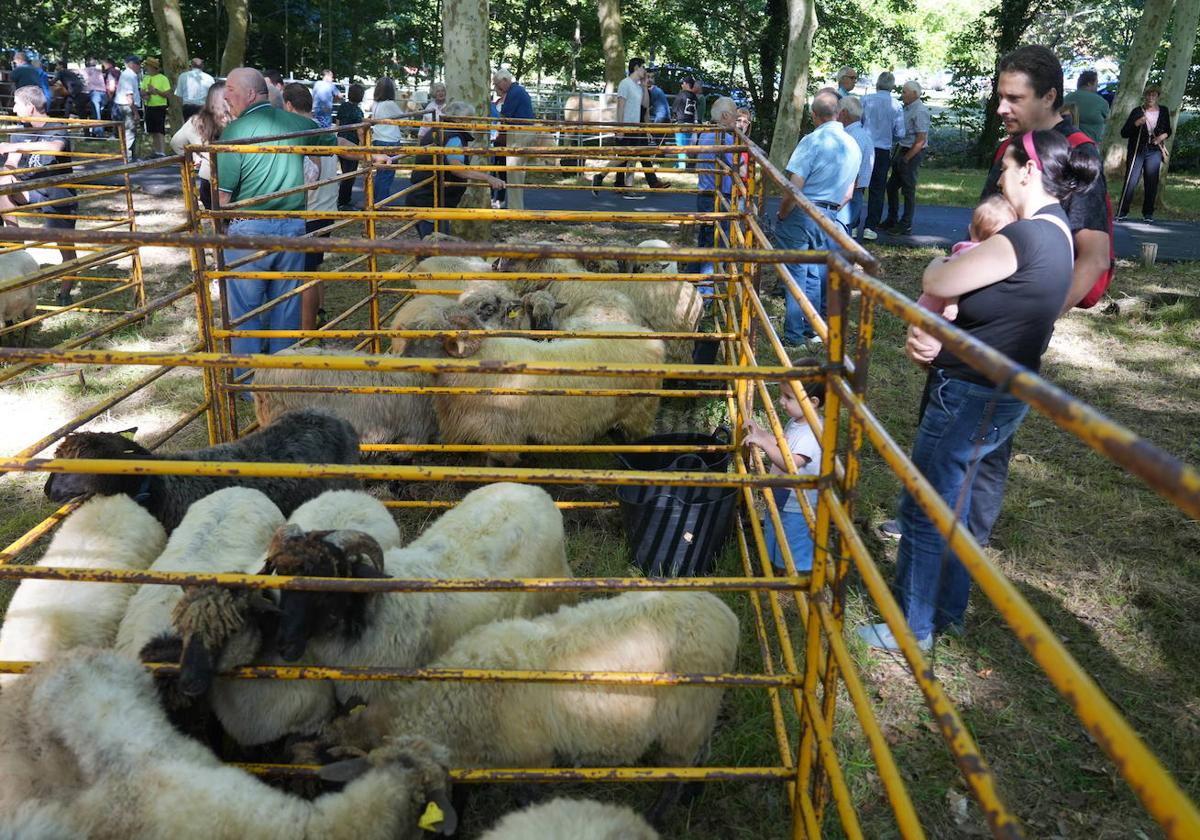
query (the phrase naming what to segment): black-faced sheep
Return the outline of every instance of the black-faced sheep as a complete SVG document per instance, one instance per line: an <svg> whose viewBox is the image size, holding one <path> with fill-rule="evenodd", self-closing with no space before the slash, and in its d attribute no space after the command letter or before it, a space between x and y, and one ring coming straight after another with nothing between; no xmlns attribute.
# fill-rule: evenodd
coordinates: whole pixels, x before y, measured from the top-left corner
<svg viewBox="0 0 1200 840"><path fill-rule="evenodd" d="M110 840L232 840L389 840L424 836L417 825L429 801L438 802L448 816L444 828L452 830L452 810L448 807L444 752L417 738L388 743L364 758L329 766L323 776L344 781L351 773L366 770L341 790L309 801L276 790L240 770L222 764L206 747L172 730L159 704L152 679L140 664L112 652L81 649L37 668L5 693L0 716L0 826L15 815L23 827L65 832L49 836Z"/></svg>
<svg viewBox="0 0 1200 840"><path fill-rule="evenodd" d="M616 428L633 440L651 433L659 404L659 396L589 396L485 395L436 394L433 399L442 440L447 443L491 444L522 444L530 441L546 444L585 444ZM560 362L589 363L597 366L662 364L666 350L659 339L609 339L573 338L542 342L524 338L500 337L451 339L452 354L487 360L551 364ZM612 376L457 373L444 373L437 376L438 386L543 389L657 389L662 385L658 378L646 376ZM642 332L646 328L639 324L607 324L600 328L609 331ZM490 453L489 460L512 465L520 459L515 453Z"/></svg>
<svg viewBox="0 0 1200 840"><path fill-rule="evenodd" d="M479 840L659 840L659 835L643 818L627 807L593 800L558 798L551 801L508 814L482 836Z"/></svg>
<svg viewBox="0 0 1200 840"><path fill-rule="evenodd" d="M118 627L136 587L131 584L105 584L29 579L19 585L8 606L0 633L0 661L42 661L78 646L110 647L115 643ZM38 567L145 570L161 552L167 540L163 527L144 509L126 496L94 497L69 516L59 528ZM0 675L0 684L18 678L14 675Z"/></svg>
<svg viewBox="0 0 1200 840"><path fill-rule="evenodd" d="M67 435L56 449L55 458L115 459L355 464L359 463L359 439L351 423L320 411L304 410L281 415L272 425L230 443L188 452L153 453L120 434L84 432ZM60 503L84 494L110 495L125 494L139 502L161 522L169 533L176 528L192 503L220 489L235 486L251 487L265 493L286 516L302 504L330 489L356 489L362 485L358 480L309 478L257 478L246 476L111 475L67 472L51 474L45 485L45 496Z"/></svg>
<svg viewBox="0 0 1200 840"><path fill-rule="evenodd" d="M269 563L279 574L345 577L439 578L570 577L565 555L562 516L549 495L540 488L501 482L474 490L409 546L384 553L367 535L350 531L305 533L293 525L279 533L273 543ZM280 593L279 651L290 661L307 654L307 660L333 666L421 667L474 627L496 619L541 614L571 600L571 596L556 592L398 593L367 594L284 591ZM337 683L340 702L358 694L370 703L402 689L396 682Z"/></svg>
<svg viewBox="0 0 1200 840"><path fill-rule="evenodd" d="M249 664L285 665L275 646L279 609L263 593L216 587L196 587L185 593L174 609L171 621L181 649L179 685L189 697L207 693L209 703L226 733L244 747L268 743L286 735L313 733L332 716L335 706L333 685L327 681L296 681L213 679L214 673ZM288 522L305 529L354 529L369 534L385 551L400 547L401 535L393 517L379 500L358 491L332 491L306 503L294 513ZM308 659L310 664L325 664Z"/></svg>
<svg viewBox="0 0 1200 840"><path fill-rule="evenodd" d="M22 322L36 315L37 296L37 285L0 293L0 327ZM30 276L39 270L39 264L30 254L23 250L0 253L0 283ZM21 344L27 344L30 327L23 329ZM0 336L0 345L4 344L8 334Z"/></svg>
<svg viewBox="0 0 1200 840"><path fill-rule="evenodd" d="M154 571L230 572L253 573L260 570L273 533L285 522L277 506L264 494L249 488L227 487L195 502L171 535L164 550L149 567ZM147 584L138 588L130 599L117 633L116 650L136 659L146 644L156 637L170 630L172 612L181 595L180 586Z"/></svg>
<svg viewBox="0 0 1200 840"><path fill-rule="evenodd" d="M388 701L333 721L322 737L326 743L365 749L395 734L417 734L447 745L455 766L494 767L605 766L638 763L654 747L660 766L691 766L703 759L717 716L723 690L710 686L638 686L434 681L401 684ZM512 619L484 625L463 636L429 667L537 670L727 673L735 663L739 637L738 619L717 596L698 592L632 592L605 599L590 600L541 617ZM654 808L658 819L680 792L674 785Z"/></svg>

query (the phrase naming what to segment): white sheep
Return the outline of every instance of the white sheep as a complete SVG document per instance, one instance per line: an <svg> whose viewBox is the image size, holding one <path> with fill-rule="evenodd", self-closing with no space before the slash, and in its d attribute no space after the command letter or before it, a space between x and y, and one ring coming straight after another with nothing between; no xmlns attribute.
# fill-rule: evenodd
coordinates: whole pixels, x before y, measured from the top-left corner
<svg viewBox="0 0 1200 840"><path fill-rule="evenodd" d="M0 661L42 661L78 646L111 647L116 639L118 626L137 585L129 584L107 584L30 579L21 582L9 603L0 632ZM62 523L37 567L145 570L162 551L167 539L163 527L149 512L125 495L91 498ZM18 678L14 675L0 675L0 685Z"/></svg>
<svg viewBox="0 0 1200 840"><path fill-rule="evenodd" d="M0 327L7 326L11 323L18 323L33 317L36 313L37 297L37 285L0 293ZM36 260L25 250L0 252L0 283L27 277L37 272L40 267ZM28 344L29 326L23 330L22 344ZM0 344L3 344L3 336L0 336Z"/></svg>
<svg viewBox="0 0 1200 840"><path fill-rule="evenodd" d="M37 668L4 694L0 717L0 834L31 840L54 838L121 838L125 840L227 840L389 840L424 836L417 824L428 801L447 807L444 754L427 742L412 739L390 743L360 760L329 766L322 776L344 781L351 772L366 770L340 791L308 801L277 790L238 769L225 765L203 745L173 730L159 704L151 677L139 664L112 652L80 649ZM46 834L20 834L21 829L50 831ZM450 808L446 825L454 821Z"/></svg>
<svg viewBox="0 0 1200 840"><path fill-rule="evenodd" d="M492 264L482 258L466 256L432 256L423 259L410 270L415 273L467 274L488 273L492 271ZM416 289L465 291L476 281L456 280L432 280L417 278L410 278L411 287Z"/></svg>
<svg viewBox="0 0 1200 840"><path fill-rule="evenodd" d="M172 533L165 549L150 566L152 571L231 572L253 573L260 570L265 552L273 534L285 521L276 504L260 491L241 487L229 487L206 496L190 506L179 525ZM148 584L140 587L131 598L117 633L116 650L137 659L147 643L170 629L172 611L183 593L179 587L170 585Z"/></svg>
<svg viewBox="0 0 1200 840"><path fill-rule="evenodd" d="M392 330L445 330L450 328L450 318L472 318L478 329L529 329L531 325L530 316L524 301L505 285L485 280L462 292L456 300L445 296L416 295L398 309L392 323ZM391 353L411 357L436 357L442 354L443 341L439 339L413 339L393 337L391 347Z"/></svg>
<svg viewBox="0 0 1200 840"><path fill-rule="evenodd" d="M654 273L675 274L679 273L678 262L674 260L664 259L655 261L640 261L630 260L622 261L622 270L632 273ZM662 239L648 239L638 243L636 247L641 248L658 248L670 250L676 247Z"/></svg>
<svg viewBox="0 0 1200 840"><path fill-rule="evenodd" d="M288 665L276 651L274 635L261 632L262 612L273 612L259 593L217 587L199 587L186 593L174 609L173 624L181 645L179 685L185 694L195 697L207 692L208 702L225 732L242 746L266 744L290 734L313 734L334 715L336 704L333 685L327 681L213 679L215 673L254 663L265 665ZM393 517L380 500L360 491L330 491L304 504L291 515L289 523L308 530L354 529L369 534L387 551L401 546L401 533ZM325 664L308 658L305 664Z"/></svg>
<svg viewBox="0 0 1200 840"><path fill-rule="evenodd" d="M479 840L658 840L660 836L643 818L628 807L591 800L557 798L550 801L508 814L482 836Z"/></svg>
<svg viewBox="0 0 1200 840"><path fill-rule="evenodd" d="M523 444L529 441L547 444L586 444L616 428L631 440L644 437L652 431L659 404L659 396L586 396L435 394L434 404L442 440L447 443ZM574 338L545 342L513 337L453 339L456 349L453 354L491 361L552 364L560 362L588 363L597 366L662 364L665 353L664 343L656 338L618 339ZM613 376L468 373L442 373L435 378L438 386L555 389L660 389L661 379L650 376ZM602 330L617 332L643 332L644 324L604 324ZM520 459L514 453L492 453L489 460L512 465Z"/></svg>
<svg viewBox="0 0 1200 840"><path fill-rule="evenodd" d="M304 534L290 526L274 540L269 562L279 573L345 577L468 578L571 577L565 554L562 515L546 491L532 486L498 482L471 492L408 546L383 553L366 536L349 531ZM280 592L280 650L286 660L300 657L329 666L419 667L445 651L461 636L480 624L503 618L536 615L571 601L571 596L560 592L392 593L364 595L287 591ZM344 702L357 694L370 702L403 689L401 682L336 682L338 699Z"/></svg>
<svg viewBox="0 0 1200 840"><path fill-rule="evenodd" d="M264 428L285 412L306 407L325 411L352 423L363 444L427 444L436 432L436 419L428 395L417 393L348 394L292 391L254 391L256 419ZM428 387L432 378L426 374L371 370L263 369L255 374L255 386L399 386ZM283 350L279 355L301 355L308 356L331 355L368 357L369 353L319 348Z"/></svg>
<svg viewBox="0 0 1200 840"><path fill-rule="evenodd" d="M640 686L499 682L435 682L402 684L386 702L332 722L322 737L329 744L365 749L394 734L421 735L446 744L456 767L495 767L606 766L635 764L657 747L655 762L662 766L693 766L703 759L719 710L723 689L710 686ZM702 592L629 592L610 598L590 600L535 618L518 618L482 625L464 636L429 667L534 670L727 673L735 666L739 637L738 618L717 596ZM659 818L680 791L674 785L654 809Z"/></svg>

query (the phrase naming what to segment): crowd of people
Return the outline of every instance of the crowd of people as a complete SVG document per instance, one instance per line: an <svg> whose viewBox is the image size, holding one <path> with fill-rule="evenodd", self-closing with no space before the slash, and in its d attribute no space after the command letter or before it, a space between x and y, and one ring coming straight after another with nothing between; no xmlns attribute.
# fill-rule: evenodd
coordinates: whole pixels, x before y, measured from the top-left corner
<svg viewBox="0 0 1200 840"><path fill-rule="evenodd" d="M1027 45L1000 59L998 114L1009 137L999 147L971 223L970 238L926 267L920 304L1035 372L1061 314L1102 294L1112 274L1112 211L1097 149L1109 111L1088 71L1068 98L1058 58L1046 47ZM217 190L208 154L196 154L200 200L207 209L241 205L281 213L283 218L233 218L226 228L229 236L300 236L318 233L330 219L287 217L288 212L353 210L353 179L335 177L355 171L364 158L337 154L339 147L365 144L364 85L337 86L328 70L312 86L284 80L278 72L242 67L215 81L198 58L172 85L155 60L128 56L121 72L110 62L88 60L74 106L98 118L110 114L123 123L131 157L141 116L155 156L164 154L167 96L177 96L186 117L171 139L172 148L301 133L269 143L329 147L328 155L219 153ZM831 223L865 241L912 232L921 163L929 152L932 124L919 82L897 84L892 72L879 73L872 94L856 97L857 71L847 66L810 101L811 131L799 138L785 165L789 180L818 213L801 212L785 193L772 232L778 248L827 251ZM917 466L980 544L987 545L1002 502L1014 437L1028 406L997 388L915 326L905 344L910 359L928 370L912 456ZM751 115L725 96L714 99L701 123L701 82L685 76L673 100L662 91L643 59L634 57L614 99L619 145L637 147L652 141L708 147L668 165L691 169L697 177L697 212L717 210L737 202L735 183L746 176L747 159L726 148L749 129ZM961 631L971 579L920 505L906 493L883 532L900 540L895 592L920 646L928 647L936 633ZM529 147L533 133L510 127L535 116L530 93L505 69L493 73L491 113L510 125L491 139L500 176L480 170L413 170L403 199L408 207L455 207L472 181L491 187L494 207L524 208L524 157L503 155L503 149ZM375 82L371 115L375 120L434 119L415 133L417 147L462 150L417 153L416 164L465 164L475 106L449 98L445 85L434 84L424 108L401 103L396 81L384 76ZM42 71L18 51L12 62L16 112L30 127L0 143L0 158L26 171L67 161L69 131L50 116L53 100ZM1145 179L1144 218L1152 219L1161 166L1172 129L1171 113L1152 86L1121 127L1129 152L1123 193L1115 218L1124 219L1139 181ZM229 284L229 315L236 320L282 297L282 301L241 323L243 330L314 328L324 316L316 290L289 297L299 279L243 280ZM786 349L817 349L816 318L826 315L826 269L823 262L788 266L800 295L787 295L783 336ZM782 570L781 544L787 544L800 571L811 567L815 547L794 493L781 490L782 533L766 523L772 561ZM397 196L391 152L401 141L402 126L384 122L371 125L374 207L388 207ZM789 388L781 402L792 459L802 472L815 471L821 450ZM315 271L322 254L274 250L243 265L247 273ZM748 423L745 440L763 450L777 470L786 460L772 435ZM70 190L50 188L0 198L0 212L28 201L71 200ZM619 196L637 200L647 193L633 189L634 163L613 161ZM730 237L728 224L697 224L697 246L709 249ZM238 338L234 352L276 352L291 339ZM886 624L861 628L867 644L894 650L898 644ZM649 159L640 161L649 191L667 186ZM590 180L596 196L608 173L600 170ZM674 128L649 136L643 126L658 123ZM253 252L228 249L225 260L241 260ZM438 230L436 221L420 221L421 236ZM46 224L68 228L74 221L49 217ZM70 215L74 205L62 202L55 215ZM711 263L683 268L711 274ZM69 301L70 285L60 291L59 304ZM820 390L808 393L819 406Z"/></svg>

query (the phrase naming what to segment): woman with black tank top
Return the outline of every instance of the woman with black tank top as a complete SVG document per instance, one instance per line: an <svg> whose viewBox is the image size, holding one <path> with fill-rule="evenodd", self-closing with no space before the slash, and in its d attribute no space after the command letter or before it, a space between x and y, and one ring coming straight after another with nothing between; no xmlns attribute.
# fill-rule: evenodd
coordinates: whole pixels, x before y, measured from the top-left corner
<svg viewBox="0 0 1200 840"><path fill-rule="evenodd" d="M1017 212L1018 220L972 249L950 260L938 257L925 269L923 291L942 297L959 299L956 326L1036 373L1071 285L1074 258L1072 234L1060 200L1087 188L1099 173L1098 162L1081 147L1073 150L1065 138L1055 131L1034 131L1014 138L1004 156L1000 187ZM912 460L943 499L966 523L971 503L968 479L978 461L1014 435L1029 406L1000 389L944 348L932 361L926 386L927 403L914 442ZM930 649L935 633L962 629L971 578L930 520L908 493L902 494L899 510L901 536L894 591L921 649ZM899 647L885 623L860 628L860 636L872 646L896 651Z"/></svg>

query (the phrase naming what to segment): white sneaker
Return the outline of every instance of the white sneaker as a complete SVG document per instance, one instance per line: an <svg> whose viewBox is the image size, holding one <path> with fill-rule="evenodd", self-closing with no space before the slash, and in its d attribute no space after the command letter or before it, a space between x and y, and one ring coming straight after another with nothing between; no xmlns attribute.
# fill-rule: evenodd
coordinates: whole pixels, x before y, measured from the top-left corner
<svg viewBox="0 0 1200 840"><path fill-rule="evenodd" d="M873 230L868 228L864 228L861 238L865 241L874 241L878 239L878 234Z"/></svg>

